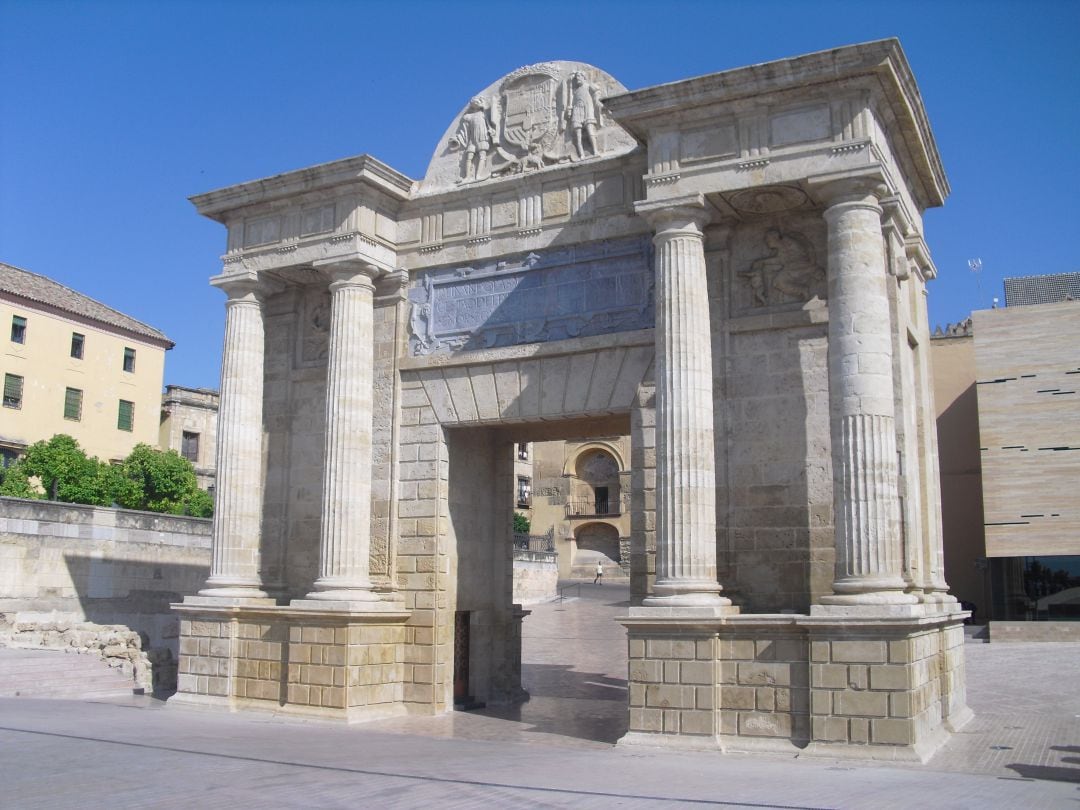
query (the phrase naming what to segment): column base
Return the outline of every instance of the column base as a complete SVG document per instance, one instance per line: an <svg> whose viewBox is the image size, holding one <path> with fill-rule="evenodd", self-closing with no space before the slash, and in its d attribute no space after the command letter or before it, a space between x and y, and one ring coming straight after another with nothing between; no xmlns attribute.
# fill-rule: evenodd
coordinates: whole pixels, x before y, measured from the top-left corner
<svg viewBox="0 0 1080 810"><path fill-rule="evenodd" d="M224 607L243 606L258 607L276 606L276 600L264 593L260 596L254 595L262 592L238 591L239 595L234 595L228 592L228 589L214 589L210 591L201 591L196 595L189 595L184 597L182 604L187 606Z"/></svg>
<svg viewBox="0 0 1080 810"><path fill-rule="evenodd" d="M721 589L716 580L668 580L658 579L654 584L652 593L644 598L642 604L648 607L728 607L732 605L731 600L720 593Z"/></svg>
<svg viewBox="0 0 1080 810"><path fill-rule="evenodd" d="M897 605L913 605L920 602L918 597L901 589L885 588L881 589L869 589L856 592L841 592L820 597L820 604L825 605L848 606L859 606L872 605L876 606Z"/></svg>
<svg viewBox="0 0 1080 810"><path fill-rule="evenodd" d="M212 577L206 581L205 587L198 591L198 596L221 598L248 599L262 599L269 598L269 594L264 590L259 582L247 582L222 579L217 581Z"/></svg>
<svg viewBox="0 0 1080 810"><path fill-rule="evenodd" d="M740 607L731 604L691 605L684 605L668 603L656 604L647 602L642 605L629 608L629 616L633 619L683 619L687 620L721 618L735 616L740 614Z"/></svg>

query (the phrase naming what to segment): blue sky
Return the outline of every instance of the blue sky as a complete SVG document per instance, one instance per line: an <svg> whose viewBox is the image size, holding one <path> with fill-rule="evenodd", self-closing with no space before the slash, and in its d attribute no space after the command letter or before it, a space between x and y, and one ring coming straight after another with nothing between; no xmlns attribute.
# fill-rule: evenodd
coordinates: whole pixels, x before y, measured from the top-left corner
<svg viewBox="0 0 1080 810"><path fill-rule="evenodd" d="M944 208L928 212L925 231L940 275L930 291L931 322L944 324L990 304L1005 276L1080 270L1075 245L1079 176L1080 1L881 2L542 2L250 2L69 2L0 0L0 260L49 276L163 330L178 344L167 356L166 383L217 387L225 298L205 282L219 271L225 229L198 216L186 198L211 189L366 152L419 179L447 124L474 93L520 65L552 59L581 60L604 69L631 89L868 40L897 36L913 66L953 191ZM966 264L975 256L984 262L978 281Z"/></svg>

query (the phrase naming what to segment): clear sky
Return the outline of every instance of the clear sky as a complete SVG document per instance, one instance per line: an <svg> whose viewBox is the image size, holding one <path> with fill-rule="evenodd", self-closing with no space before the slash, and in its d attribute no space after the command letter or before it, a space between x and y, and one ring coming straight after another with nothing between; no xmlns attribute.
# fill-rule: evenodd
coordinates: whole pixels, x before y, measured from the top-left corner
<svg viewBox="0 0 1080 810"><path fill-rule="evenodd" d="M58 2L50 0L0 0L0 260L46 275L165 331L178 344L166 357L166 383L217 387L224 316L223 295L206 284L221 268L224 227L198 216L186 198L192 194L366 152L414 178L421 177L440 136L471 95L518 66L553 59L583 60L605 70L631 89L873 39L899 37L918 82L953 191L944 208L928 212L925 230L940 277L930 287L931 324L961 320L973 309L989 307L1005 276L1075 271L1080 181L1080 2L1071 0L905 2L901 0L686 2L562 2L340 2L261 0L202 2ZM984 263L978 279L967 267L974 256Z"/></svg>

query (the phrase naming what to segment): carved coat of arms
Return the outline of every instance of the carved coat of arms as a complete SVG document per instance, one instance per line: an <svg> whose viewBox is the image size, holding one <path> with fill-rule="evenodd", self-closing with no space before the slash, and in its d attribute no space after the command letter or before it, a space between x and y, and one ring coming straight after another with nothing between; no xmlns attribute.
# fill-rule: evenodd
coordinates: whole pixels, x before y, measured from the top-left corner
<svg viewBox="0 0 1080 810"><path fill-rule="evenodd" d="M460 182L470 182L495 176L526 172L566 161L595 156L605 151L605 122L600 89L581 69L565 75L557 63L543 63L518 69L504 79L494 94L473 97L449 143L450 150L461 152Z"/></svg>
<svg viewBox="0 0 1080 810"><path fill-rule="evenodd" d="M500 142L497 150L503 159L514 165L522 165L522 169L542 167L545 159L555 157L550 154L561 129L561 119L558 108L560 83L558 72L541 70L517 75L511 74L501 87L500 98L502 109Z"/></svg>

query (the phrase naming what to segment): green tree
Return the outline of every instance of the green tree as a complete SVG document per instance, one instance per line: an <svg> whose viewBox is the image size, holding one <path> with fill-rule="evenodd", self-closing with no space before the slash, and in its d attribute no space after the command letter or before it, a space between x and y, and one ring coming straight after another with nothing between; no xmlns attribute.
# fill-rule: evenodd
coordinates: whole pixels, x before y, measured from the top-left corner
<svg viewBox="0 0 1080 810"><path fill-rule="evenodd" d="M531 523L528 517L520 513L515 512L513 516L513 531L517 534L525 534L529 533L531 527Z"/></svg>
<svg viewBox="0 0 1080 810"><path fill-rule="evenodd" d="M37 478L46 498L71 503L99 505L109 505L111 501L110 489L111 479L107 466L94 457L88 457L74 438L65 434L57 434L47 441L43 440L31 445L12 469L19 468L17 475Z"/></svg>
<svg viewBox="0 0 1080 810"><path fill-rule="evenodd" d="M213 511L213 497L206 491L201 489L197 489L188 496L185 502L185 514L195 517L200 517L207 518L212 517Z"/></svg>
<svg viewBox="0 0 1080 810"><path fill-rule="evenodd" d="M113 494L117 503L126 508L177 514L184 514L195 493L199 492L194 469L191 463L173 450L162 452L140 442L119 466L119 476Z"/></svg>
<svg viewBox="0 0 1080 810"><path fill-rule="evenodd" d="M0 482L0 496L33 499L39 499L44 496L33 486L21 464L17 462L0 472L3 476Z"/></svg>
<svg viewBox="0 0 1080 810"><path fill-rule="evenodd" d="M193 466L174 451L161 452L145 444L138 444L120 465L111 465L87 456L72 437L58 433L52 439L33 444L16 463L0 473L0 495L27 498L45 498L64 502L107 506L114 504L131 509L206 517L213 515L213 501L209 493L199 489Z"/></svg>

